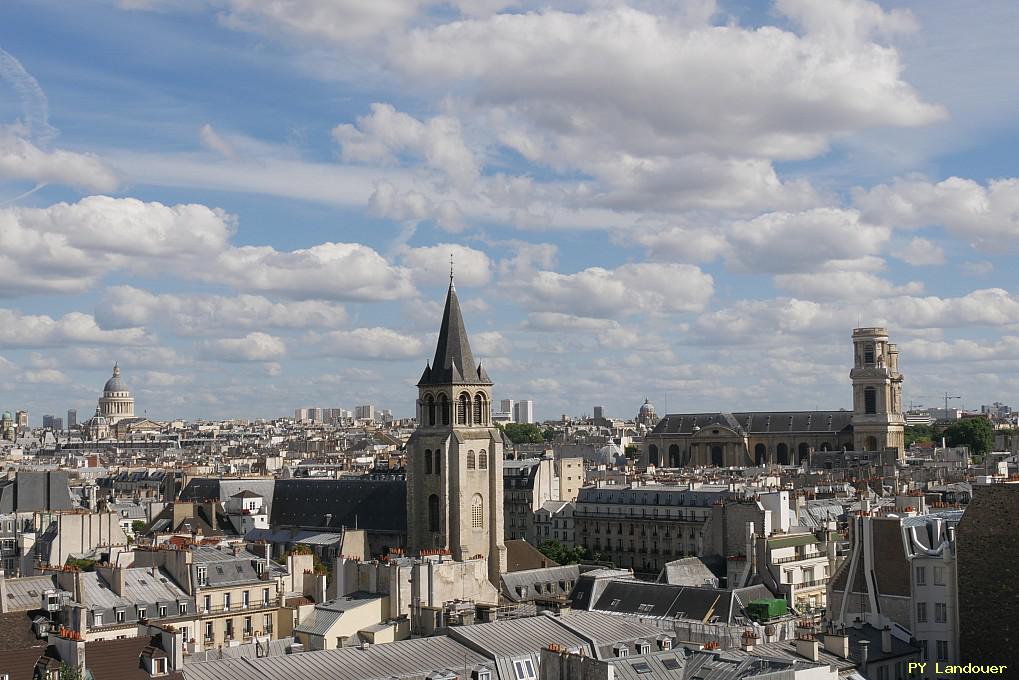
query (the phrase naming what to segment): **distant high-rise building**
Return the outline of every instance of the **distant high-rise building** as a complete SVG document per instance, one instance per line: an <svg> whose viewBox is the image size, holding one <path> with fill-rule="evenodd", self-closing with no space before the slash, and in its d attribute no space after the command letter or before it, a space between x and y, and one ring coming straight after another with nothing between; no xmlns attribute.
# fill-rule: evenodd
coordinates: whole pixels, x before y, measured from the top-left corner
<svg viewBox="0 0 1019 680"><path fill-rule="evenodd" d="M309 418L309 409L305 408L297 408L294 412L294 420L300 422L307 421Z"/></svg>
<svg viewBox="0 0 1019 680"><path fill-rule="evenodd" d="M505 412L512 414L514 413L515 404L515 400L511 399L502 399L500 403L500 411Z"/></svg>
<svg viewBox="0 0 1019 680"><path fill-rule="evenodd" d="M596 420L602 420L604 417L604 410L603 406L593 406L593 418Z"/></svg>
<svg viewBox="0 0 1019 680"><path fill-rule="evenodd" d="M28 429L28 411L20 410L16 412L15 420L15 424L18 429Z"/></svg>
<svg viewBox="0 0 1019 680"><path fill-rule="evenodd" d="M68 430L75 429L77 426L77 414L75 409L69 409L67 412L67 426Z"/></svg>
<svg viewBox="0 0 1019 680"><path fill-rule="evenodd" d="M376 420L376 409L374 405L369 404L367 405L360 405L355 408L355 419L362 420Z"/></svg>
<svg viewBox="0 0 1019 680"><path fill-rule="evenodd" d="M42 424L44 429L49 429L55 431L59 431L63 430L63 419L49 414L43 415Z"/></svg>
<svg viewBox="0 0 1019 680"><path fill-rule="evenodd" d="M311 422L316 423L323 423L323 408L308 408L308 418Z"/></svg>
<svg viewBox="0 0 1019 680"><path fill-rule="evenodd" d="M533 402L532 400L519 400L514 406L514 421L517 423L526 424L530 424L534 423Z"/></svg>

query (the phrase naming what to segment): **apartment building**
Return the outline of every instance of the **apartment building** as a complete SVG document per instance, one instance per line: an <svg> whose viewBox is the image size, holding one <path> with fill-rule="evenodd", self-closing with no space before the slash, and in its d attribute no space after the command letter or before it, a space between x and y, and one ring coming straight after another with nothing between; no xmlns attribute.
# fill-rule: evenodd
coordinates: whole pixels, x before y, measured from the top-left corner
<svg viewBox="0 0 1019 680"><path fill-rule="evenodd" d="M583 459L577 458L554 459L547 453L544 457L512 460L505 460L503 464L504 500L504 535L506 539L516 539L531 540L535 538L535 514L545 502L575 499L584 483Z"/></svg>
<svg viewBox="0 0 1019 680"><path fill-rule="evenodd" d="M533 533L529 541L536 546L540 546L547 541L557 541L567 547L572 548L576 543L575 524L574 517L575 503L562 500L548 500L534 512L533 525Z"/></svg>
<svg viewBox="0 0 1019 680"><path fill-rule="evenodd" d="M956 544L956 526L963 515L962 511L945 511L926 516L903 518L902 523L903 541L911 569L911 595L913 604L911 632L921 648L921 660L945 663L960 660ZM920 677L932 680L936 677L933 662Z"/></svg>

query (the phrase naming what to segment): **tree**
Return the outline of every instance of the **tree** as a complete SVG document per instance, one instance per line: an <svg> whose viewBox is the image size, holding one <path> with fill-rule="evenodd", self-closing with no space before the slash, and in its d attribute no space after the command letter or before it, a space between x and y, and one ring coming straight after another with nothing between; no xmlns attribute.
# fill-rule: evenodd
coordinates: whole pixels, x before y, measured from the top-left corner
<svg viewBox="0 0 1019 680"><path fill-rule="evenodd" d="M65 663L62 663L59 669L59 680L82 680L82 676L81 667L77 666L73 666Z"/></svg>
<svg viewBox="0 0 1019 680"><path fill-rule="evenodd" d="M500 426L514 444L533 443L542 443L544 439L542 430L535 424L511 423L507 423Z"/></svg>
<svg viewBox="0 0 1019 680"><path fill-rule="evenodd" d="M591 558L588 550L583 546L576 546L572 548L568 548L556 540L547 540L539 547L539 551L547 557L561 565L575 564Z"/></svg>
<svg viewBox="0 0 1019 680"><path fill-rule="evenodd" d="M141 520L134 520L131 525L132 531L135 535L139 535L143 532L146 525L145 521Z"/></svg>
<svg viewBox="0 0 1019 680"><path fill-rule="evenodd" d="M557 434L554 428L550 427L547 427L542 434L545 442L551 442L555 440Z"/></svg>
<svg viewBox="0 0 1019 680"><path fill-rule="evenodd" d="M948 446L967 446L972 454L981 456L991 451L994 444L994 430L990 420L984 417L973 417L964 419L954 423L946 428L943 433Z"/></svg>
<svg viewBox="0 0 1019 680"><path fill-rule="evenodd" d="M933 425L914 425L905 427L905 443L907 447L916 444L929 444L937 439L939 435L939 431L937 427Z"/></svg>

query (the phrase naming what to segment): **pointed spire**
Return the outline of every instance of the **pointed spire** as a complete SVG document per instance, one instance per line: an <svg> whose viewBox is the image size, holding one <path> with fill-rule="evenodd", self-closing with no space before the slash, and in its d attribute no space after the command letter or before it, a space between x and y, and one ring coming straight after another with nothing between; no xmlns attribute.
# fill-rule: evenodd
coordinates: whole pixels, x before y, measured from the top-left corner
<svg viewBox="0 0 1019 680"><path fill-rule="evenodd" d="M452 251L450 254L450 287L449 285L450 290L455 290L454 283L454 257Z"/></svg>
<svg viewBox="0 0 1019 680"><path fill-rule="evenodd" d="M455 288L451 271L451 277L434 357L423 373L418 385L439 385L457 383L480 384L492 384L479 364L475 363L470 346Z"/></svg>

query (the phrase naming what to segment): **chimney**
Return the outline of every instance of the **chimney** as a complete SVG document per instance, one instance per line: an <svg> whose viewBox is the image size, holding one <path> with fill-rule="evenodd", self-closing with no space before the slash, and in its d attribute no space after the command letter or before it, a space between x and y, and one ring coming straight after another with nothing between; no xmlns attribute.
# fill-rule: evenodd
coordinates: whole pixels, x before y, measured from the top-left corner
<svg viewBox="0 0 1019 680"><path fill-rule="evenodd" d="M0 566L0 613L6 613L7 609L7 588L5 570Z"/></svg>
<svg viewBox="0 0 1019 680"><path fill-rule="evenodd" d="M869 650L870 640L861 640L859 643L860 651L859 670L861 675L866 676L866 672L869 654Z"/></svg>
<svg viewBox="0 0 1019 680"><path fill-rule="evenodd" d="M829 633L824 635L824 646L827 651L841 658L849 659L849 639L848 635L839 633Z"/></svg>
<svg viewBox="0 0 1019 680"><path fill-rule="evenodd" d="M882 654L890 654L892 651L892 635L890 626L885 626L882 630Z"/></svg>
<svg viewBox="0 0 1019 680"><path fill-rule="evenodd" d="M811 661L817 662L819 658L819 641L813 636L801 636L796 639L795 644L797 654Z"/></svg>
<svg viewBox="0 0 1019 680"><path fill-rule="evenodd" d="M126 574L124 568L120 566L115 566L111 571L111 579L110 586L112 591L119 596L123 596L124 592Z"/></svg>

